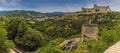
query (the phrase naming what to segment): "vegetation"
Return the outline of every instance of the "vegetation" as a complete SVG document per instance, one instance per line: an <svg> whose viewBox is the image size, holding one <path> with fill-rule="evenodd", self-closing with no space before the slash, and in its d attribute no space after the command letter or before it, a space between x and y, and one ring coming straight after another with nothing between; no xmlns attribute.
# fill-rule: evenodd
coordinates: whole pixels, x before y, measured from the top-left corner
<svg viewBox="0 0 120 53"><path fill-rule="evenodd" d="M12 40L8 40L7 35L8 32L6 31L5 27L5 23L7 23L7 21L8 21L6 17L0 17L0 52L3 53L8 53L9 51L9 49L13 48L15 46Z"/></svg>
<svg viewBox="0 0 120 53"><path fill-rule="evenodd" d="M34 24L38 26L34 27L36 29L42 32L47 35L47 37L54 39L57 38L61 37L64 38L68 38L73 35L78 34L79 34L81 30L81 26L83 22L80 21L82 20L69 20L65 19L61 20L48 20L44 22L43 22L40 24Z"/></svg>
<svg viewBox="0 0 120 53"><path fill-rule="evenodd" d="M86 23L86 20L84 19L78 19L76 20L74 16L62 16L65 18L59 19L50 19L43 21L32 21L36 23L32 24L29 23L24 19L18 16L19 17L15 17L13 16L12 18L3 16L0 16L0 38L1 36L0 43L0 53L9 53L9 50L15 47L16 45L16 47L21 49L28 53L83 53L87 52L92 53L103 53L107 48L115 43L120 40L119 38L120 38L120 20L119 22L120 16L120 12L111 12L113 13L103 14L94 14L94 16L90 16L90 17L92 24L98 24L99 26L99 40L97 41L93 40L89 39L91 40L85 42L79 43L78 47L75 50L71 51L62 51L60 48L59 44L65 40L66 39L70 39L74 37L80 37L81 28L82 24ZM17 16L16 14L15 16Z"/></svg>

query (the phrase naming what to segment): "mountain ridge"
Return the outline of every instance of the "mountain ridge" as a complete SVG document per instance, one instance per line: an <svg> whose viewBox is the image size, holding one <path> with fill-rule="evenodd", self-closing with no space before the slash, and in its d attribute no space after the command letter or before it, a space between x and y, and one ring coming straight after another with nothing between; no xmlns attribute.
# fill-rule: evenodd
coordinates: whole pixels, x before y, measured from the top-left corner
<svg viewBox="0 0 120 53"><path fill-rule="evenodd" d="M63 12L57 12L45 13L35 11L29 10L13 10L9 11L0 11L0 15L6 16L9 17L20 17L29 18L34 16L35 17L51 17L59 15L63 15L65 13Z"/></svg>

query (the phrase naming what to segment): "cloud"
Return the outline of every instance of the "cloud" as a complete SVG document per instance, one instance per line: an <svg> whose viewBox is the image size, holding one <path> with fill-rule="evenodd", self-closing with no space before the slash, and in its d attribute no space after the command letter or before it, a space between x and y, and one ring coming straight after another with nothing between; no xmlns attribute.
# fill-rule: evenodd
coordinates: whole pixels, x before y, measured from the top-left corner
<svg viewBox="0 0 120 53"><path fill-rule="evenodd" d="M72 4L74 5L69 5L57 6L41 6L43 7L39 6L38 7L33 9L33 10L46 13L47 12L71 12L80 11L81 9L81 5L76 5Z"/></svg>
<svg viewBox="0 0 120 53"><path fill-rule="evenodd" d="M17 5L20 0L0 0L0 2L2 5L9 6L13 6Z"/></svg>
<svg viewBox="0 0 120 53"><path fill-rule="evenodd" d="M120 5L120 0L90 0L92 1L87 0L86 2L81 3L77 2L75 3L73 2L65 3L61 5L47 5L47 3L46 3L42 5L36 2L34 1L32 5L30 0L27 0L30 2L25 2L25 0L0 0L0 10L17 10L21 9L26 10L33 10L43 12L53 12L57 11L68 12L80 11L82 7L91 8L92 8L94 3L95 4L102 6L106 6L109 5L111 9L111 10L116 11L120 11L120 6L119 3ZM33 7L36 6L34 4L36 4L37 3L37 5L36 5L37 7Z"/></svg>
<svg viewBox="0 0 120 53"><path fill-rule="evenodd" d="M92 8L94 4L96 4L100 6L108 6L109 5L112 11L120 11L120 7L119 3L120 5L120 0L93 0L88 3L86 4L77 4L79 3L75 4L76 3L69 4L71 3L61 6L43 6L45 7L38 6L38 8L33 8L33 10L43 12L53 12L57 11L68 12L81 11L82 6L83 7L88 8ZM88 1L89 1L90 0L88 0Z"/></svg>
<svg viewBox="0 0 120 53"><path fill-rule="evenodd" d="M112 10L116 11L120 11L120 0L112 0L112 1L108 3L108 4Z"/></svg>

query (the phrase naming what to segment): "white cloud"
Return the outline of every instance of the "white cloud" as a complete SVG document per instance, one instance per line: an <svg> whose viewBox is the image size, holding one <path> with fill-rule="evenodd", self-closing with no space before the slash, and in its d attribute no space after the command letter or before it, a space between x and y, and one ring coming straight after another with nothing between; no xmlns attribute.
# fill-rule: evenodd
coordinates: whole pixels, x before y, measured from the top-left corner
<svg viewBox="0 0 120 53"><path fill-rule="evenodd" d="M3 8L0 8L0 11L3 11Z"/></svg>
<svg viewBox="0 0 120 53"><path fill-rule="evenodd" d="M69 12L80 11L83 6L87 8L92 8L94 4L96 4L100 6L108 6L109 5L112 11L120 11L120 0L97 0L94 2L90 2L88 5L84 6L85 5L82 6L82 4L80 4L74 5L76 4L63 6L59 7L61 6L57 7L50 7L52 6L48 7L45 7L36 9L37 11L48 12L53 12L58 11ZM81 5L81 6L80 6L80 5Z"/></svg>
<svg viewBox="0 0 120 53"><path fill-rule="evenodd" d="M108 4L112 10L116 11L120 11L120 0L113 0L109 3Z"/></svg>
<svg viewBox="0 0 120 53"><path fill-rule="evenodd" d="M19 0L0 0L0 3L3 5L9 6L13 6L18 4L18 1L21 1Z"/></svg>
<svg viewBox="0 0 120 53"><path fill-rule="evenodd" d="M46 12L44 13L49 12L69 12L80 11L81 9L81 7L76 5L71 6L65 5L67 6L48 6L35 8L34 10L42 12Z"/></svg>
<svg viewBox="0 0 120 53"><path fill-rule="evenodd" d="M87 6L84 6L84 4L79 4L75 3L77 4L71 3L67 4L64 6L46 6L44 7L38 6L38 8L31 8L33 9L28 8L24 8L24 6L21 6L19 3L19 1L22 1L20 0L0 0L0 3L5 6L0 6L0 10L17 10L22 9L29 10L33 10L43 12L53 12L57 11L68 12L80 11L83 6L85 7L92 8L94 3L95 4L102 6L106 6L109 5L112 10L115 11L120 11L120 0L95 0L95 2L93 1L90 2L89 0L87 1L91 3L85 5ZM14 6L14 8L12 7L10 6Z"/></svg>

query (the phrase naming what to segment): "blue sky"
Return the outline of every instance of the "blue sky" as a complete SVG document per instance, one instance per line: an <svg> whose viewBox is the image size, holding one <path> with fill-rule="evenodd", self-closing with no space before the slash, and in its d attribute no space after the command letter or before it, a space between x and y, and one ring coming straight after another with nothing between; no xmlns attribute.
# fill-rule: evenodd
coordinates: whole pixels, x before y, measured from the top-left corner
<svg viewBox="0 0 120 53"><path fill-rule="evenodd" d="M107 6L108 4L112 10L115 11L120 11L120 7L119 3L120 5L120 0L0 0L0 9L1 11L16 10L32 10L42 12L57 12L55 11L60 12L67 12L80 11L82 7L93 7L93 4L103 5Z"/></svg>

